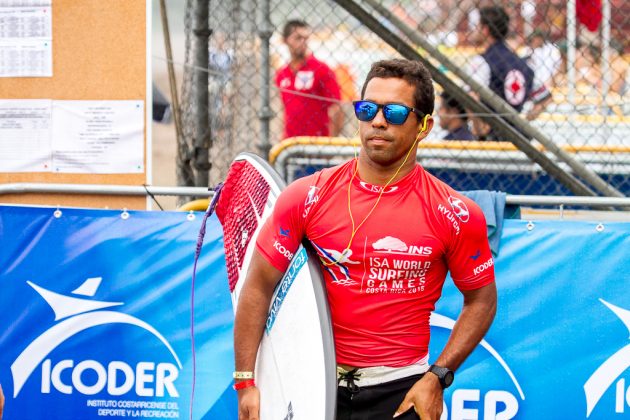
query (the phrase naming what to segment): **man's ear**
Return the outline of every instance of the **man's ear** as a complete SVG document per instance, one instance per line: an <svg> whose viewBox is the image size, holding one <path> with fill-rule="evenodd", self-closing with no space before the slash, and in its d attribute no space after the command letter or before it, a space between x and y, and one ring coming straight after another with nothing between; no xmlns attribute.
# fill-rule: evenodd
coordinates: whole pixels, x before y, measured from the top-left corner
<svg viewBox="0 0 630 420"><path fill-rule="evenodd" d="M430 117L430 115L428 114L424 116L422 123L418 125L418 129L419 133L425 132L427 129L428 125L428 121Z"/></svg>

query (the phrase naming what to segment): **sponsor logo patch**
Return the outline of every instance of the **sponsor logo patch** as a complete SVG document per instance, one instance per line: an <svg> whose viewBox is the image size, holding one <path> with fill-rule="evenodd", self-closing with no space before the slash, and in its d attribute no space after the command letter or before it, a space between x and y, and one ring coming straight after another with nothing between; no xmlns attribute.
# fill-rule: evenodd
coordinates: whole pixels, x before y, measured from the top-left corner
<svg viewBox="0 0 630 420"><path fill-rule="evenodd" d="M458 235L460 232L460 227L459 223L457 219L451 210L439 203L438 207L438 211L441 212L452 225L455 230L455 234Z"/></svg>
<svg viewBox="0 0 630 420"><path fill-rule="evenodd" d="M474 268L473 273L474 271L474 275L477 275L488 269L494 265L493 257L478 266Z"/></svg>
<svg viewBox="0 0 630 420"><path fill-rule="evenodd" d="M379 193L383 192L383 194L385 194L397 191L400 188L397 186L390 186L386 188L381 187L383 186L369 184L363 181L360 181L360 185L366 190L372 192Z"/></svg>
<svg viewBox="0 0 630 420"><path fill-rule="evenodd" d="M309 190L306 197L304 205L305 205L305 208L302 217L306 218L314 204L319 201L319 197L318 192L320 188L315 186L310 186Z"/></svg>
<svg viewBox="0 0 630 420"><path fill-rule="evenodd" d="M455 215L457 217L465 224L469 219L470 214L468 209L465 203L461 199L451 196L449 196L448 200Z"/></svg>
<svg viewBox="0 0 630 420"><path fill-rule="evenodd" d="M301 247L298 251L295 259L293 259L275 292L275 296L273 296L271 305L266 322L266 332L269 334L274 324L285 298L289 292L292 285L302 267L307 263L307 255L305 249Z"/></svg>
<svg viewBox="0 0 630 420"><path fill-rule="evenodd" d="M280 242L276 241L275 241L273 246L279 253L289 260L289 261L293 259L293 253L292 253L283 246Z"/></svg>

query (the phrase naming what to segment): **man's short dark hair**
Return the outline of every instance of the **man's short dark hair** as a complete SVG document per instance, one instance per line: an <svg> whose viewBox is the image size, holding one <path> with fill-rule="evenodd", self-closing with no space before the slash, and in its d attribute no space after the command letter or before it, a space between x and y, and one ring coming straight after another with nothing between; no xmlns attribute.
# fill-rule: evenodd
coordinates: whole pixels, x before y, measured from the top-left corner
<svg viewBox="0 0 630 420"><path fill-rule="evenodd" d="M311 27L303 20L295 19L294 20L290 20L285 23L282 33L284 39L288 38L297 28L307 28Z"/></svg>
<svg viewBox="0 0 630 420"><path fill-rule="evenodd" d="M467 121L467 114L465 109L463 105L452 96L445 91L443 91L440 95L443 101L442 104L449 108L457 111L457 118L461 118L462 120Z"/></svg>
<svg viewBox="0 0 630 420"><path fill-rule="evenodd" d="M488 27L491 36L497 40L501 41L506 38L509 28L510 19L508 15L502 7L494 6L487 7L479 8L480 16L480 23Z"/></svg>
<svg viewBox="0 0 630 420"><path fill-rule="evenodd" d="M414 108L418 109L426 114L432 114L434 109L434 104L435 98L433 84L430 73L421 62L403 59L393 59L389 60L383 60L373 63L362 88L361 95L363 99L367 85L372 78L401 78L410 84L415 87L414 98Z"/></svg>

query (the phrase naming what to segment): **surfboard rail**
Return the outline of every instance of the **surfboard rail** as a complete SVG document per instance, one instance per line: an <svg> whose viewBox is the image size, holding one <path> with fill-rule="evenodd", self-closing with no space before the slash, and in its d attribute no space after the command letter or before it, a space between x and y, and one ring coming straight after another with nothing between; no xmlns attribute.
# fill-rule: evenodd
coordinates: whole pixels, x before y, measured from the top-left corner
<svg viewBox="0 0 630 420"><path fill-rule="evenodd" d="M336 408L336 364L332 326L325 285L316 253L308 243L303 243L295 254L286 272L274 290L256 363L256 379L261 395L261 420L293 418L334 420ZM232 162L218 202L216 212L224 230L224 245L229 286L235 311L243 283L255 248L256 238L266 219L271 213L276 200L285 185L284 181L266 161L253 153L241 153Z"/></svg>

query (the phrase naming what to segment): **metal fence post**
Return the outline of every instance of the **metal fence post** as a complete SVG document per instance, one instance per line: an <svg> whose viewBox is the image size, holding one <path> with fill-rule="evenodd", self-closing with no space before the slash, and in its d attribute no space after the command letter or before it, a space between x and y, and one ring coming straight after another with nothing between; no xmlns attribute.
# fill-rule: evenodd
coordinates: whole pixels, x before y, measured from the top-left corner
<svg viewBox="0 0 630 420"><path fill-rule="evenodd" d="M267 160L271 146L270 139L270 120L274 115L270 105L270 41L273 31L273 27L270 18L270 0L262 0L261 17L261 21L260 28L258 33L261 40L261 107L258 115L261 122L261 135L260 140L257 146L261 155Z"/></svg>
<svg viewBox="0 0 630 420"><path fill-rule="evenodd" d="M209 99L208 88L208 40L211 34L211 31L208 26L209 10L209 0L198 0L194 15L195 53L194 85L196 86L195 99L195 105L197 109L195 125L196 125L196 132L194 140L194 166L196 170L195 183L198 186L208 186L209 182L209 171L211 167L209 159L209 150L211 146L211 135L208 110Z"/></svg>

